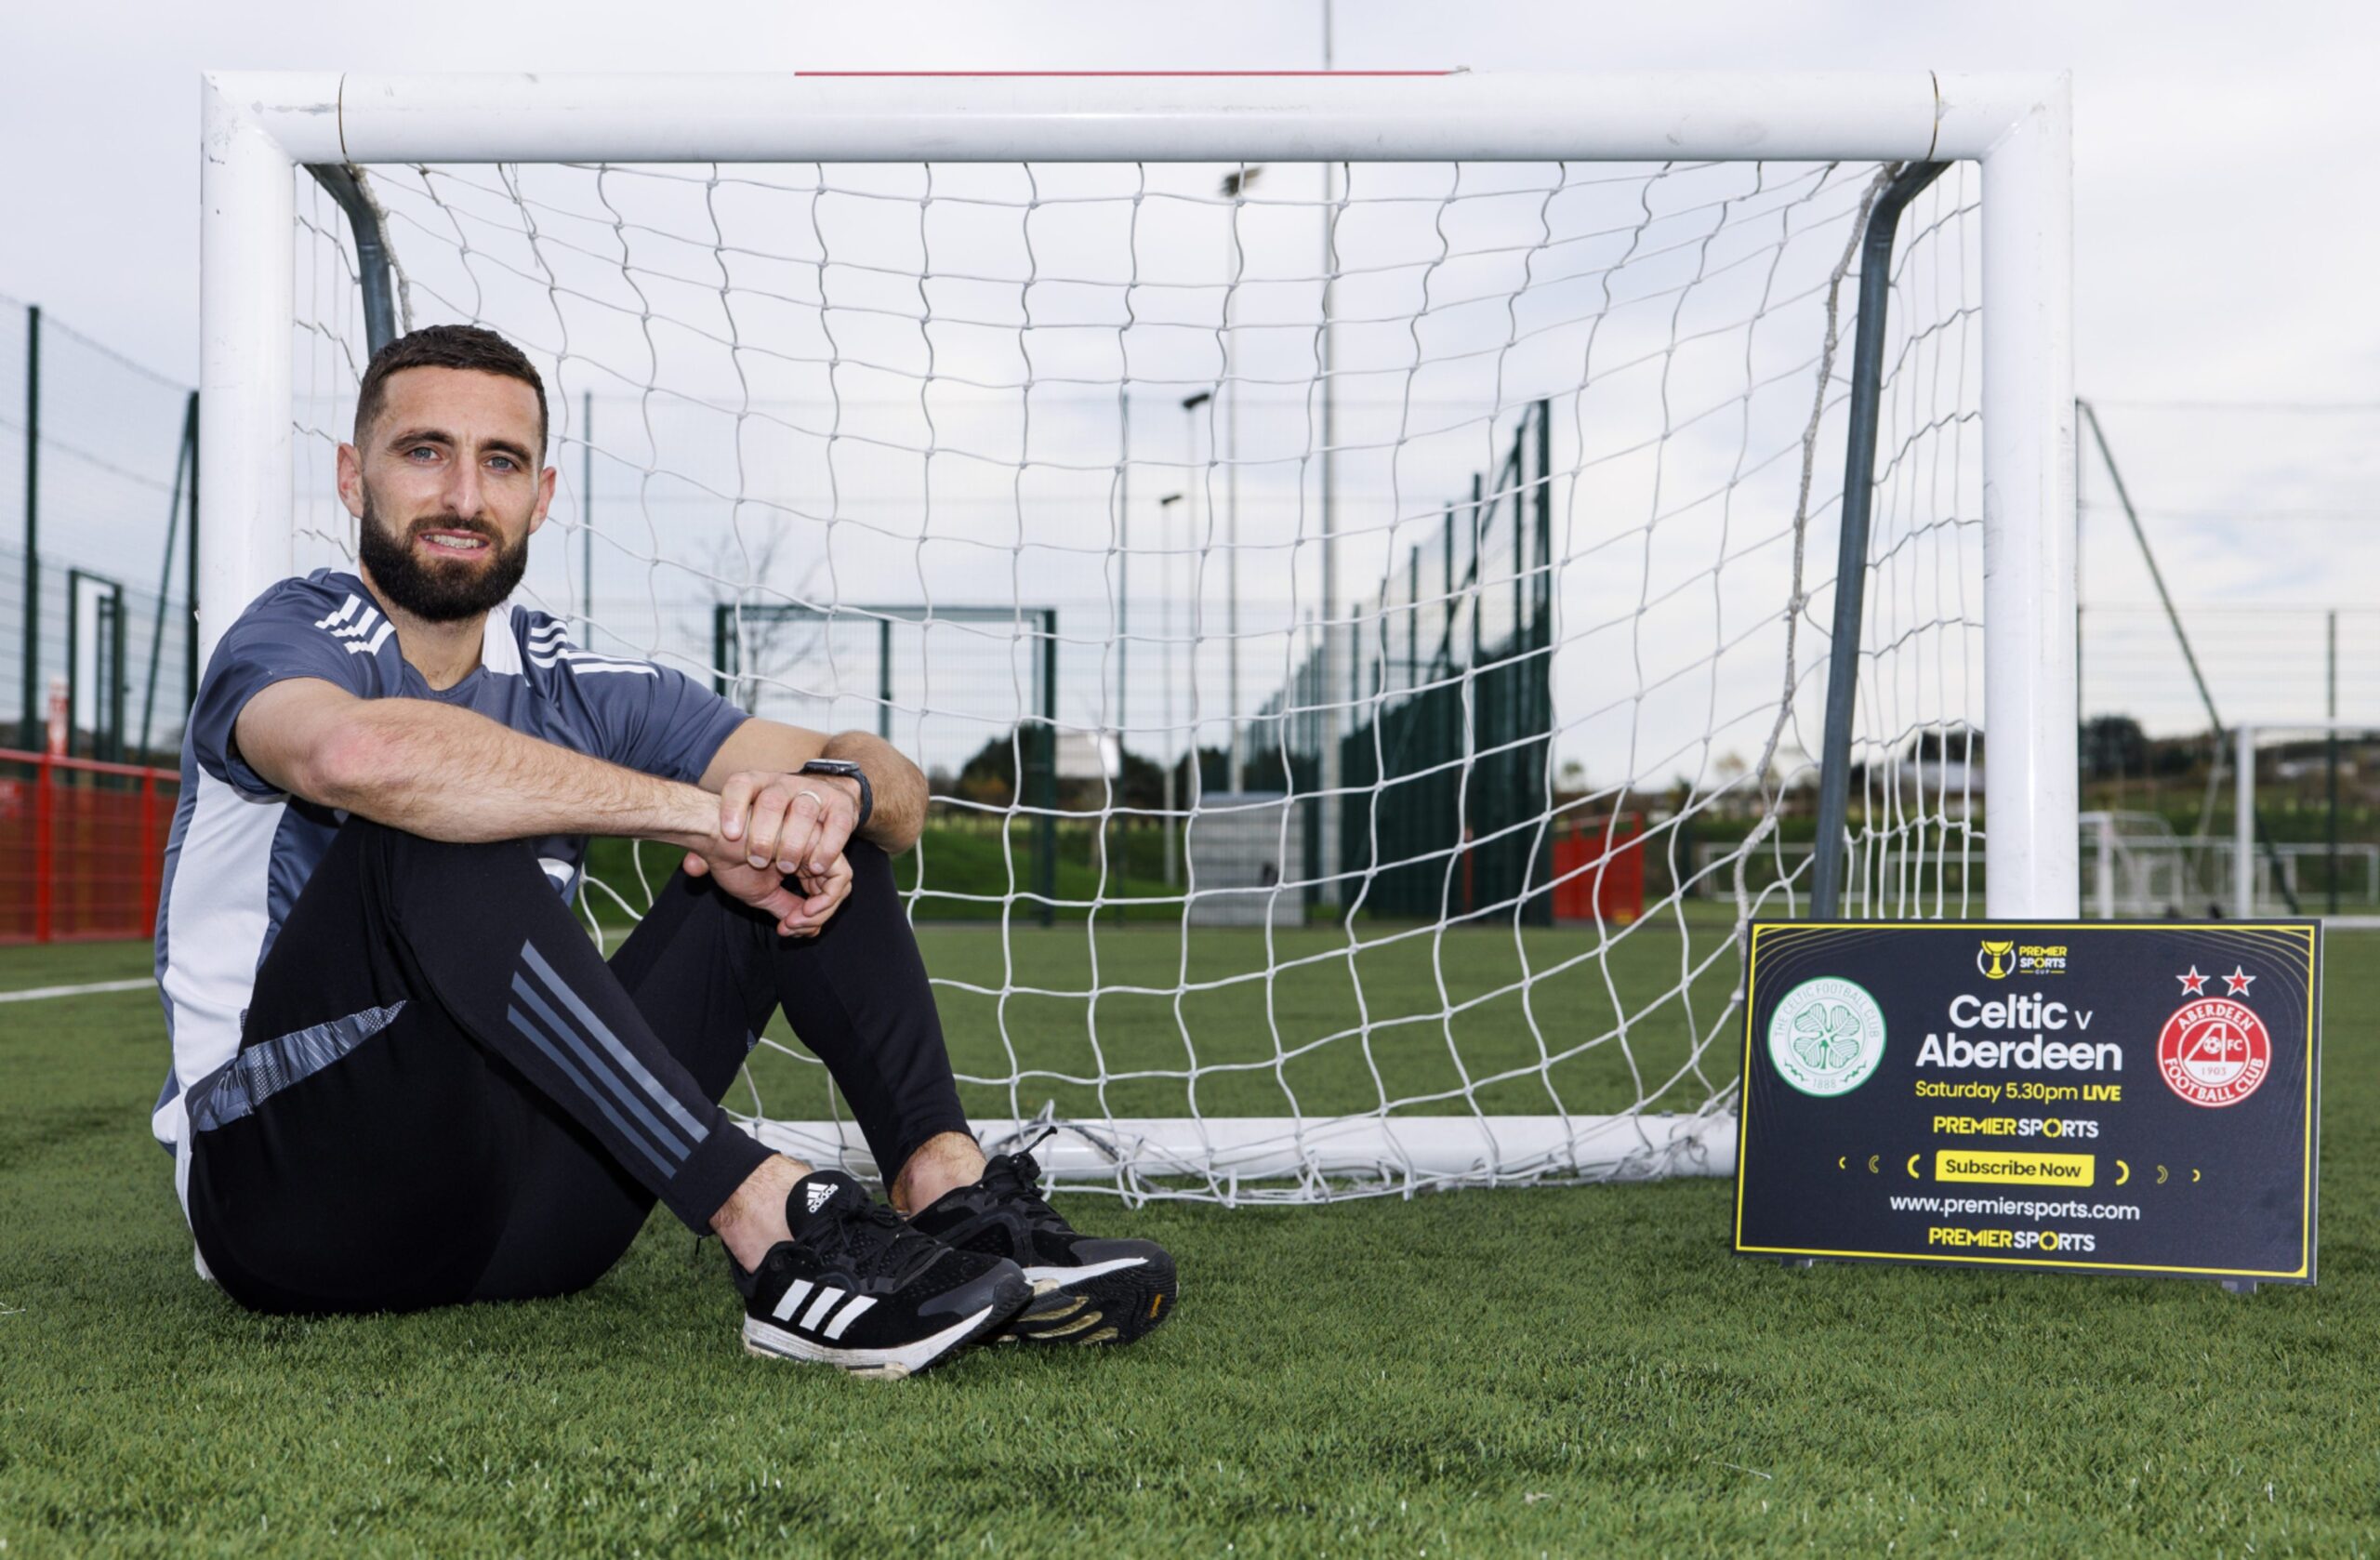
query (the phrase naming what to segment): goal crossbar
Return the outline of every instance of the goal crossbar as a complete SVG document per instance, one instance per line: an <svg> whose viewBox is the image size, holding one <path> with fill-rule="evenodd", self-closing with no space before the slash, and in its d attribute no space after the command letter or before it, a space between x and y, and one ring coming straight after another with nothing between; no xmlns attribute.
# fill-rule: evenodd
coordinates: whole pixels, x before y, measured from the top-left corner
<svg viewBox="0 0 2380 1560"><path fill-rule="evenodd" d="M825 74L277 74L217 78L298 162L867 161L1397 160L1957 160L1995 155L2010 132L2037 112L2063 108L2061 78L1929 73L1654 73L1621 75L1462 72L1434 75L851 76Z"/></svg>

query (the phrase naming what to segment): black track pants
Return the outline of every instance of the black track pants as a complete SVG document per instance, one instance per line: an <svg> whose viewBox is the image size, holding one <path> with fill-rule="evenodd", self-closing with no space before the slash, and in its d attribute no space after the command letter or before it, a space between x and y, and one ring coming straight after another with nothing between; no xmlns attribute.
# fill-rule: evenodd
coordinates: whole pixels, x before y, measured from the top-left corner
<svg viewBox="0 0 2380 1560"><path fill-rule="evenodd" d="M271 1311L369 1311L569 1293L594 1282L622 1256L657 1199L697 1231L767 1154L718 1106L758 1033L780 1005L800 1039L828 1065L888 1174L936 1132L966 1130L925 972L881 850L853 842L853 892L816 940L778 939L771 922L703 880L673 876L646 918L606 965L523 844L445 845L356 818L347 825L299 895L259 969L237 1058L190 1090L190 1214L201 1254L220 1285L245 1306Z"/></svg>

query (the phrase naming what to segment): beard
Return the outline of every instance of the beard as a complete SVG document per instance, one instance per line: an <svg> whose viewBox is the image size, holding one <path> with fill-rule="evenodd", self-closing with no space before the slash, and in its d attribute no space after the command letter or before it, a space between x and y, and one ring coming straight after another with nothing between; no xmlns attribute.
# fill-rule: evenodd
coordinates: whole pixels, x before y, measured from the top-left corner
<svg viewBox="0 0 2380 1560"><path fill-rule="evenodd" d="M526 570L526 538L510 547L492 525L444 515L414 521L402 536L382 525L367 488L359 537L359 560L390 604L427 623L448 623L483 615L511 595ZM427 557L416 551L415 542L424 532L447 529L481 536L485 543L484 556Z"/></svg>

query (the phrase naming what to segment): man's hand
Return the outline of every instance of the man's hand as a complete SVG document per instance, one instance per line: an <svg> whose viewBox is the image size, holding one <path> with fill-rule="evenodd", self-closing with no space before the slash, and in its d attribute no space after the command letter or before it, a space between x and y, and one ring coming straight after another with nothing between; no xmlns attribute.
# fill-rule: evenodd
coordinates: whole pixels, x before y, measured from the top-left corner
<svg viewBox="0 0 2380 1560"><path fill-rule="evenodd" d="M690 877L710 876L731 894L775 917L780 936L814 936L850 892L853 876L842 853L857 824L857 785L834 776L748 772L729 776L720 795L719 851L689 853L683 866Z"/></svg>
<svg viewBox="0 0 2380 1560"><path fill-rule="evenodd" d="M776 918L779 936L813 937L849 894L853 879L848 862L839 853L821 874L805 870L788 879L772 866L757 868L731 856L714 862L699 852L688 852L682 866L689 878L711 877L728 893Z"/></svg>
<svg viewBox="0 0 2380 1560"><path fill-rule="evenodd" d="M732 845L742 844L746 863L754 869L773 866L780 874L801 874L819 880L840 858L859 820L857 783L830 775L751 772L730 775L721 790L719 837Z"/></svg>

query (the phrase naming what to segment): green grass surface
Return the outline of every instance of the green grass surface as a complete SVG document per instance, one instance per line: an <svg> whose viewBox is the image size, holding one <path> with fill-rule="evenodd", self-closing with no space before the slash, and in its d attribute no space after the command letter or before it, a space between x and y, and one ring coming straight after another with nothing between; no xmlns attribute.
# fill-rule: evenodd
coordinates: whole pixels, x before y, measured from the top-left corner
<svg viewBox="0 0 2380 1560"><path fill-rule="evenodd" d="M1131 1351L975 1355L914 1383L873 1383L744 1357L715 1249L691 1266L683 1232L658 1218L615 1274L573 1300L395 1317L299 1321L247 1316L193 1276L165 1166L144 1130L165 1048L154 998L140 992L0 1006L0 1537L7 1552L1003 1554L2032 1553L2353 1554L2380 1534L2380 1305L2374 1287L2380 1169L2374 1069L2380 937L2330 939L2321 1287L2232 1298L2208 1285L1869 1267L1790 1272L1729 1254L1725 1183L1467 1194L1289 1211L1067 1203L1082 1223L1168 1242L1185 1273L1178 1319ZM932 929L923 939L937 972L972 981L1013 960L1056 990L1089 970L1080 927L1028 935ZM1470 991L1495 987L1514 958L1507 934L1456 936L1441 957L1356 961L1368 997L1433 1010L1441 969ZM141 973L141 947L0 950L0 990ZM1674 980L1674 934L1613 961L1622 982ZM1170 937L1143 955L1101 942L1104 983L1180 958ZM1117 1012L1117 1038L1161 1059L1163 1031ZM1251 961L1222 938L1191 955L1228 972ZM1510 1015L1474 1034L1465 1054L1512 1046ZM983 1043L982 1015L951 1005L961 1053ZM1337 998L1321 986L1296 1000L1319 1024ZM1193 1037L1239 1026L1237 1009L1192 1024ZM1558 1035L1580 1023L1568 1005L1540 1016Z"/></svg>

